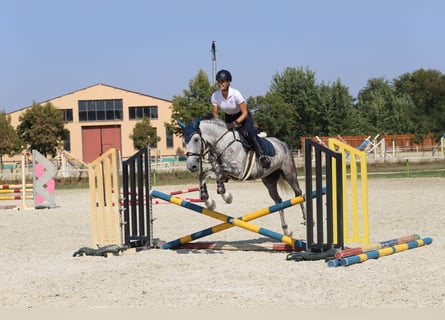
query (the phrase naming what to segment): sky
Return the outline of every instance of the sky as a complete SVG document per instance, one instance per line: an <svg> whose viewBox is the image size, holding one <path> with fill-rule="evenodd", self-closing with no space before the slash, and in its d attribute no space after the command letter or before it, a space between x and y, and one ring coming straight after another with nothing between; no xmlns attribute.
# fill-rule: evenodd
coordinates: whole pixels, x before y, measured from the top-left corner
<svg viewBox="0 0 445 320"><path fill-rule="evenodd" d="M212 80L213 72L211 45L215 40L216 52L216 69L228 69L233 76L232 87L239 89L245 98L265 95L268 91L273 77L288 68L306 68L314 72L317 83L328 84L340 80L354 98L370 79L383 77L389 81L419 69L433 69L445 74L445 0L276 0L272 1L244 0L213 1L209 0L18 0L0 0L0 111L11 112L100 83L169 100L182 95L201 68Z"/></svg>

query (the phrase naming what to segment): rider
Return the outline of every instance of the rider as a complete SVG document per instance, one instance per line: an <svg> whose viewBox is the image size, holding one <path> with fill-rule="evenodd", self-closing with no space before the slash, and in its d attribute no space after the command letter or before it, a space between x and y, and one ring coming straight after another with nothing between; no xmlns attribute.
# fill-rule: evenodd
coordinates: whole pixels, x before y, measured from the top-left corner
<svg viewBox="0 0 445 320"><path fill-rule="evenodd" d="M215 118L218 118L218 106L225 114L225 121L228 129L232 130L235 128L242 126L248 134L251 143L256 153L259 157L260 164L264 168L270 167L271 161L264 151L258 139L257 132L253 124L253 120L251 115L247 108L246 102L240 92L236 89L230 87L230 82L232 81L232 77L229 71L225 70L220 70L216 75L216 79L219 89L212 94L211 101L213 105L213 114Z"/></svg>

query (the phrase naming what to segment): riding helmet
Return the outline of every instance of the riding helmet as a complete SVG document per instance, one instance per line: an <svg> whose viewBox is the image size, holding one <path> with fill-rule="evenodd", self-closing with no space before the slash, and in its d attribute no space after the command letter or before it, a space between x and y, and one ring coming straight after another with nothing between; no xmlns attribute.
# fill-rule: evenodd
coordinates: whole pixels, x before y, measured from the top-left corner
<svg viewBox="0 0 445 320"><path fill-rule="evenodd" d="M223 69L219 71L218 71L216 75L216 81L220 81L221 80L226 81L224 80L231 81L232 81L232 77L229 71Z"/></svg>

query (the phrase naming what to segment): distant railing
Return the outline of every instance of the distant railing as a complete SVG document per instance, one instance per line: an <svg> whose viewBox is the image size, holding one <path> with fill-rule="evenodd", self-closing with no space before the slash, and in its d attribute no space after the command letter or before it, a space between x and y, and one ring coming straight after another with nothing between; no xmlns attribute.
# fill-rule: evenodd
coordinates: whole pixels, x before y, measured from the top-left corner
<svg viewBox="0 0 445 320"><path fill-rule="evenodd" d="M393 163L408 160L412 162L445 160L445 155L441 145L427 146L419 146L415 148L405 147L387 148L385 153L369 152L367 158L368 164L377 163ZM186 161L170 161L166 162L158 161L152 161L151 165L152 171L161 173L168 173L178 171L186 171ZM3 167L0 171L0 181L19 181L22 177L21 165L14 162L4 162ZM55 178L88 178L88 169L69 167L61 168L56 170ZM294 156L296 165L299 169L304 167L304 154L301 149L290 150ZM25 176L27 180L32 181L32 163L27 168ZM204 164L206 167L208 164Z"/></svg>

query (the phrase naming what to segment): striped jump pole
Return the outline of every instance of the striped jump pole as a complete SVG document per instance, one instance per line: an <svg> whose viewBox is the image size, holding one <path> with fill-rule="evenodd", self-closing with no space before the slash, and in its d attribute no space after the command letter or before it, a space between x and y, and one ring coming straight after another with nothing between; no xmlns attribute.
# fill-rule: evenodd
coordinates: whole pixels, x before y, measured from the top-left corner
<svg viewBox="0 0 445 320"><path fill-rule="evenodd" d="M152 204L170 204L170 202L164 200L158 199L154 199L156 200L152 200ZM190 202L204 202L200 199L196 198L183 198L183 200Z"/></svg>
<svg viewBox="0 0 445 320"><path fill-rule="evenodd" d="M20 200L29 199L33 199L33 195L28 195L22 196L24 195L19 195L17 194L22 192L22 190L18 191L12 191L7 194L9 195L0 195L0 200ZM32 192L32 190L26 190L26 192Z"/></svg>
<svg viewBox="0 0 445 320"><path fill-rule="evenodd" d="M24 190L20 188L12 189L1 189L0 187L0 194L18 193L20 193ZM31 188L26 188L25 191L27 192L31 192L34 190Z"/></svg>
<svg viewBox="0 0 445 320"><path fill-rule="evenodd" d="M255 233L257 233L290 245L295 247L302 248L306 249L306 244L303 242L281 234L275 232L265 228L260 227L237 218L232 217L218 212L209 210L194 203L188 202L179 198L160 192L156 190L151 190L150 192L151 196L168 201L176 205L184 207L191 210L214 218L235 226L237 226Z"/></svg>
<svg viewBox="0 0 445 320"><path fill-rule="evenodd" d="M194 187L186 189L185 189L173 191L172 192L168 192L168 194L173 195L175 195L187 193L195 192L199 191L199 187Z"/></svg>
<svg viewBox="0 0 445 320"><path fill-rule="evenodd" d="M336 259L340 259L355 255L361 254L369 251L382 249L383 248L416 240L420 239L420 237L417 233L412 235L402 237L371 244L362 246L364 247L351 248L336 252L335 257Z"/></svg>
<svg viewBox="0 0 445 320"><path fill-rule="evenodd" d="M365 253L344 258L340 259L340 265L344 266L348 266L353 264L360 263L366 261L370 259L377 259L381 257L405 251L411 249L427 245L432 243L432 238L427 237L420 239L416 240L405 243L383 248L378 250L373 250Z"/></svg>
<svg viewBox="0 0 445 320"><path fill-rule="evenodd" d="M162 244L161 247L163 249L170 249L189 242L230 228L235 225L228 223L223 223L191 234ZM274 205L252 212L237 218L238 219L247 222L267 215L272 213L295 205L304 202L304 198L302 196L298 196Z"/></svg>
<svg viewBox="0 0 445 320"><path fill-rule="evenodd" d="M167 192L167 194L172 195L186 194L187 193L195 192L199 191L199 187L192 187L192 188L176 190L175 191ZM164 200L158 199L154 200L152 200L152 204L170 204L170 202ZM189 202L204 202L199 198L193 198L187 197L183 199ZM139 202L138 203L139 200L138 195L136 192L135 200L137 205ZM133 200L129 200L130 204ZM123 201L121 201L121 205L123 205ZM145 203L145 196L144 198L144 205ZM128 194L131 195L131 193Z"/></svg>
<svg viewBox="0 0 445 320"><path fill-rule="evenodd" d="M335 259L329 260L328 263L328 267L336 267L341 265L341 259L348 257L366 253L366 252L383 249L384 248L417 240L421 239L418 234L413 234L389 240L382 241L377 243L373 243L359 247L354 248L350 248L343 250L335 252Z"/></svg>
<svg viewBox="0 0 445 320"><path fill-rule="evenodd" d="M28 163L27 159L28 155L27 152L22 152L21 159L21 184L6 184L0 185L0 200L21 200L22 204L21 209L30 209L27 204L26 200L34 199L34 184L26 183L26 176L28 167ZM10 209L16 206L9 206Z"/></svg>
<svg viewBox="0 0 445 320"><path fill-rule="evenodd" d="M0 190L13 189L22 189L23 187L31 189L33 186L33 184L2 184L4 185L0 185Z"/></svg>

